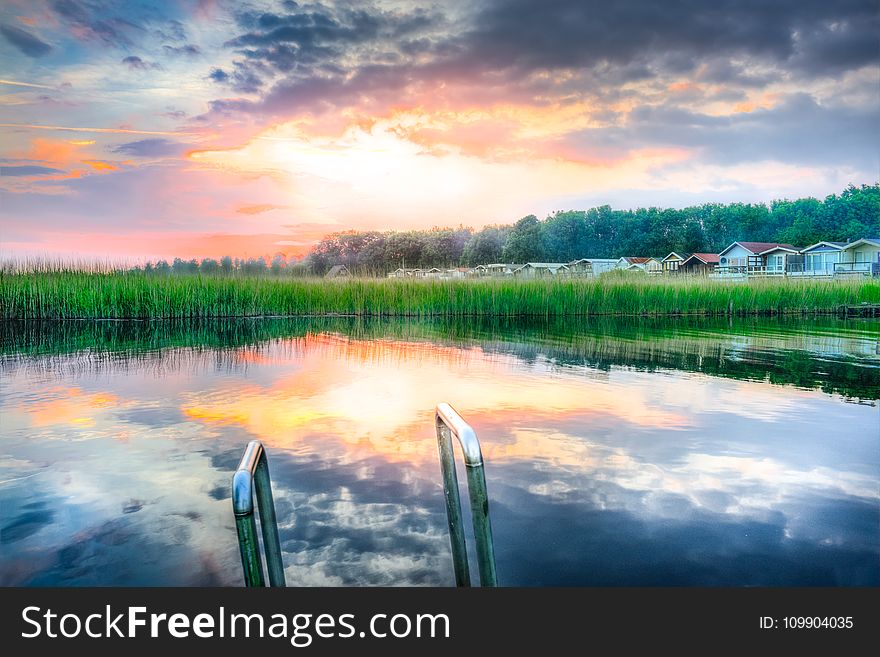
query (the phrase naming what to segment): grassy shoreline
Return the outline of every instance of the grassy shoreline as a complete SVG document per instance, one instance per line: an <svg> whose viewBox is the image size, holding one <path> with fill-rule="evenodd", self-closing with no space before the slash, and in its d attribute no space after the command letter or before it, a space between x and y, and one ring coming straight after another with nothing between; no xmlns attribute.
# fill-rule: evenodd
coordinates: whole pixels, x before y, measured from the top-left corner
<svg viewBox="0 0 880 657"><path fill-rule="evenodd" d="M179 319L198 318L328 316L403 317L499 316L684 315L757 315L832 314L844 306L880 303L880 282L867 279L837 281L768 279L739 282L678 277L602 276L596 279L549 280L433 280L355 279L337 281L192 275L160 276L135 273L41 272L0 274L0 316L4 319Z"/></svg>

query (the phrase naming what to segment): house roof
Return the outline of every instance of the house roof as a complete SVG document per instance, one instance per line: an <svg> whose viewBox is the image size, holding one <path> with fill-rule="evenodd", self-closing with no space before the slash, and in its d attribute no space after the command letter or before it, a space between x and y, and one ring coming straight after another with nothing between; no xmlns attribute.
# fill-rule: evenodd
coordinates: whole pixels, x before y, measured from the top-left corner
<svg viewBox="0 0 880 657"><path fill-rule="evenodd" d="M704 264L718 264L720 261L720 255L711 253L693 253L681 264L683 265L693 259L699 260Z"/></svg>
<svg viewBox="0 0 880 657"><path fill-rule="evenodd" d="M619 259L626 261L631 264L645 264L653 258L648 257L623 257Z"/></svg>
<svg viewBox="0 0 880 657"><path fill-rule="evenodd" d="M880 238L863 238L850 243L843 247L843 250L847 250L859 246L864 245L868 245L880 247Z"/></svg>
<svg viewBox="0 0 880 657"><path fill-rule="evenodd" d="M821 246L829 246L835 249L840 250L847 246L847 242L820 241L801 250L801 253L814 249Z"/></svg>
<svg viewBox="0 0 880 657"><path fill-rule="evenodd" d="M328 271L324 277L331 278L335 277L343 272L348 273L347 267L344 265L333 265Z"/></svg>
<svg viewBox="0 0 880 657"><path fill-rule="evenodd" d="M685 252L673 252L664 257L661 262L664 262L673 258L674 257L681 260L685 260L693 254Z"/></svg>
<svg viewBox="0 0 880 657"><path fill-rule="evenodd" d="M564 263L542 262L529 262L521 266L520 269L524 267L530 266L536 268L559 268L568 266Z"/></svg>
<svg viewBox="0 0 880 657"><path fill-rule="evenodd" d="M801 249L799 247L795 247L784 245L779 245L768 249L765 251L761 252L761 255L767 254L776 251L785 251L796 254L801 252Z"/></svg>
<svg viewBox="0 0 880 657"><path fill-rule="evenodd" d="M719 256L724 254L733 248L738 245L750 252L756 255L777 247L781 247L797 251L795 247L789 244L779 243L749 242L744 242L738 241L733 243L720 252Z"/></svg>

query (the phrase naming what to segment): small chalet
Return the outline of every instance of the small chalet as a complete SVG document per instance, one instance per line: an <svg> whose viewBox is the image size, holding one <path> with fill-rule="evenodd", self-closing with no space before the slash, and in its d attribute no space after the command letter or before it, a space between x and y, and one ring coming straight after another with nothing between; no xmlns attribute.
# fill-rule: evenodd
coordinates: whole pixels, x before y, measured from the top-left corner
<svg viewBox="0 0 880 657"><path fill-rule="evenodd" d="M766 270L767 262L764 253L769 254L779 247L783 247L797 253L797 248L789 244L754 242L735 242L719 253L719 274L744 274Z"/></svg>
<svg viewBox="0 0 880 657"><path fill-rule="evenodd" d="M567 276L569 272L567 265L563 263L526 263L513 272L514 276L525 278L537 278L546 277Z"/></svg>
<svg viewBox="0 0 880 657"><path fill-rule="evenodd" d="M635 265L640 267L636 268L642 269L647 261L651 260L651 258L645 257L620 257L617 262L615 268L625 270Z"/></svg>
<svg viewBox="0 0 880 657"><path fill-rule="evenodd" d="M398 268L398 269L388 274L388 278L422 277L424 274L423 270L418 268L410 269L412 268Z"/></svg>
<svg viewBox="0 0 880 657"><path fill-rule="evenodd" d="M833 276L836 264L840 262L840 258L843 248L847 246L847 242L838 242L822 241L803 249L800 254L804 257L803 270L803 276Z"/></svg>
<svg viewBox="0 0 880 657"><path fill-rule="evenodd" d="M597 258L582 258L565 264L570 274L584 276L591 275L597 275L610 270L614 269L619 259Z"/></svg>
<svg viewBox="0 0 880 657"><path fill-rule="evenodd" d="M835 266L835 274L845 274L880 275L880 238L863 238L847 244L842 248L839 262Z"/></svg>
<svg viewBox="0 0 880 657"><path fill-rule="evenodd" d="M718 254L704 253L693 253L678 265L677 272L685 274L707 275L713 273L716 267L719 263L720 258Z"/></svg>
<svg viewBox="0 0 880 657"><path fill-rule="evenodd" d="M677 272L681 264L692 255L691 253L681 252L672 252L661 260L661 268L663 273L673 273Z"/></svg>
<svg viewBox="0 0 880 657"><path fill-rule="evenodd" d="M662 266L661 262L653 258L647 257L622 257L617 262L616 267L628 271L639 271L653 274L662 272Z"/></svg>
<svg viewBox="0 0 880 657"><path fill-rule="evenodd" d="M351 276L350 272L345 265L335 265L330 268L330 270L326 273L325 278L331 279L340 278L346 278Z"/></svg>
<svg viewBox="0 0 880 657"><path fill-rule="evenodd" d="M500 276L509 276L522 266L521 264L503 263L493 263L486 265L482 265L476 268L475 271L479 270L477 275Z"/></svg>
<svg viewBox="0 0 880 657"><path fill-rule="evenodd" d="M786 245L778 245L761 252L765 273L773 275L782 275L794 271L803 271L804 257L800 252L800 249Z"/></svg>

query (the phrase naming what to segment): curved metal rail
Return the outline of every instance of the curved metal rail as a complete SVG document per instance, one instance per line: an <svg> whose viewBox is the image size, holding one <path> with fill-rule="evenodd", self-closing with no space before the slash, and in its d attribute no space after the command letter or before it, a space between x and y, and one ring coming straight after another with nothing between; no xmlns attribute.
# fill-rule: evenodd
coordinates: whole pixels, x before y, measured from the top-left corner
<svg viewBox="0 0 880 657"><path fill-rule="evenodd" d="M456 585L460 587L471 586L457 477L452 440L453 435L457 438L463 454L466 469L480 580L481 586L493 587L498 586L483 460L479 442L474 431L448 403L439 403L436 408L435 417L439 452L443 481Z"/></svg>
<svg viewBox="0 0 880 657"><path fill-rule="evenodd" d="M254 440L249 443L232 481L232 501L246 587L265 587L265 582L254 513L254 497L256 494L270 586L286 586L281 554L281 550L268 466L268 458L260 441Z"/></svg>

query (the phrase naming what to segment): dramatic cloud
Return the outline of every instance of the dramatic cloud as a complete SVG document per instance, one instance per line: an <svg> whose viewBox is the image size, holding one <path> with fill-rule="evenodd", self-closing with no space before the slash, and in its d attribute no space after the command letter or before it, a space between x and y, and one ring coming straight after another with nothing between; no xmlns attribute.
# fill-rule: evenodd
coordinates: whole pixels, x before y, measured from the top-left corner
<svg viewBox="0 0 880 657"><path fill-rule="evenodd" d="M816 0L779 2L758 11L741 3L648 2L611 3L558 0L542 3L516 0L509 2L490 2L466 21L471 29L456 30L452 18L415 9L393 13L365 6L356 10L317 4L292 8L289 14L239 14L237 23L247 30L225 44L244 58L235 62L237 78L250 80L272 78L274 83L256 108L273 113L345 105L375 99L384 102L454 83L479 84L505 95L518 86L534 101L550 92L560 96L589 93L588 81L608 88L634 81L701 74L706 81L761 87L782 76L835 75L879 62L880 44L875 36L880 26L875 3L865 0L831 4ZM257 92L259 84L239 84L235 90Z"/></svg>
<svg viewBox="0 0 880 657"><path fill-rule="evenodd" d="M29 10L26 3L0 8L0 48L5 54L1 160L10 165L0 184L4 229L29 249L51 241L59 249L145 250L167 257L209 253L219 245L241 254L272 253L281 246L302 253L316 237L336 230L421 228L460 222L477 226L590 205L683 205L825 195L877 180L876 124L880 123L880 14L875 0L777 0L771 3L687 0L610 2L594 0L368 1L169 2L165 1L47 0ZM71 135L93 143L74 148ZM24 174L17 165L37 167Z"/></svg>
<svg viewBox="0 0 880 657"><path fill-rule="evenodd" d="M34 35L22 29L15 26L4 24L0 26L0 33L14 46L27 56L37 58L45 56L52 51L52 46L44 42Z"/></svg>

